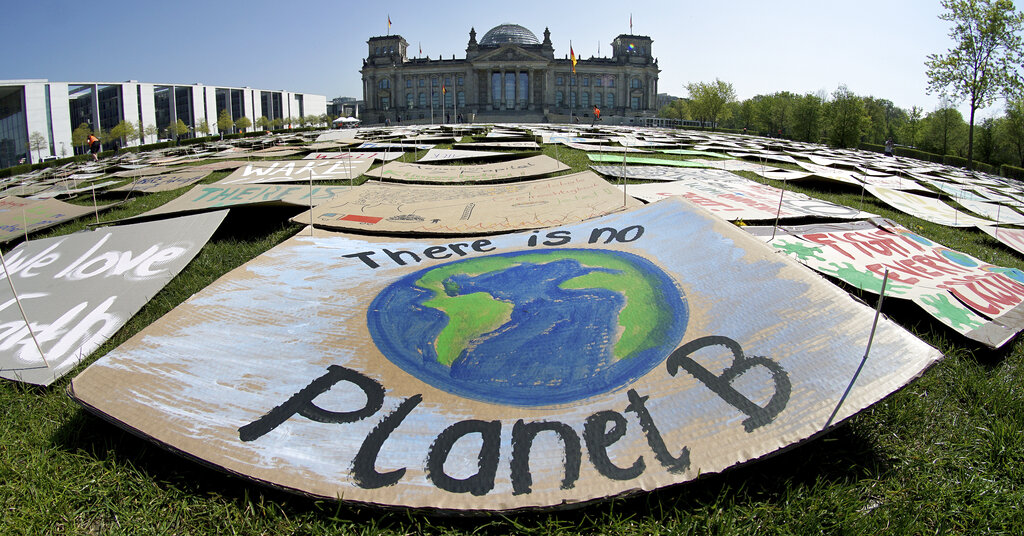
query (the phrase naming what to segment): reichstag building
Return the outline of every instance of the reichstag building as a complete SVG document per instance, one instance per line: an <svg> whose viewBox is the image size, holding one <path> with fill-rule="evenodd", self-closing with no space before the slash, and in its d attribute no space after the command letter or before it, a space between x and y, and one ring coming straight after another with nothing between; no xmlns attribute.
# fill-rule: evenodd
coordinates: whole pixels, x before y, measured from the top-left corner
<svg viewBox="0 0 1024 536"><path fill-rule="evenodd" d="M368 41L368 55L361 68L364 106L360 115L364 122L394 121L434 122L464 120L495 122L563 122L583 116L589 118L595 105L600 109L602 118L608 120L651 116L655 114L659 67L652 55L651 37L622 34L613 39L611 57L576 58L575 74L569 52L556 60L549 30L545 29L542 42L527 28L514 24L501 24L487 31L478 43L475 30L471 28L465 58L439 59L409 57L407 41L400 35L370 37Z"/></svg>

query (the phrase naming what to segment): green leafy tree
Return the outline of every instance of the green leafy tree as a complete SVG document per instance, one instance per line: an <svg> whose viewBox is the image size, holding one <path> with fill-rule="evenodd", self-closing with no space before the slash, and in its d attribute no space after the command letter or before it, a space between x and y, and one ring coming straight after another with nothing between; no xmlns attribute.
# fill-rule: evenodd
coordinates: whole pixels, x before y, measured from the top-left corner
<svg viewBox="0 0 1024 536"><path fill-rule="evenodd" d="M843 148L856 146L859 142L867 119L864 108L863 100L852 92L844 85L840 85L832 95L832 99L828 106L827 120L829 128L829 143L835 146Z"/></svg>
<svg viewBox="0 0 1024 536"><path fill-rule="evenodd" d="M689 119L688 102L684 99L677 99L679 98L673 100L668 104L660 109L658 113L658 116L663 118L685 120Z"/></svg>
<svg viewBox="0 0 1024 536"><path fill-rule="evenodd" d="M72 131L72 144L75 146L79 146L83 147L83 153L87 142L88 138L92 133L92 131L88 124L83 122L76 128Z"/></svg>
<svg viewBox="0 0 1024 536"><path fill-rule="evenodd" d="M976 143L976 156L979 161L992 164L996 154L995 135L995 119L990 117L982 120L976 127L977 132Z"/></svg>
<svg viewBox="0 0 1024 536"><path fill-rule="evenodd" d="M37 151L37 161L42 160L41 152L49 148L49 146L46 137L41 133L37 131L33 131L29 138L28 145L29 151Z"/></svg>
<svg viewBox="0 0 1024 536"><path fill-rule="evenodd" d="M179 119L174 123L173 123L168 127L170 131L174 134L177 139L188 134L190 130L188 125L181 119Z"/></svg>
<svg viewBox="0 0 1024 536"><path fill-rule="evenodd" d="M217 127L221 135L222 140L225 133L229 133L234 125L234 122L231 118L230 114L227 109L222 109L219 114L217 121Z"/></svg>
<svg viewBox="0 0 1024 536"><path fill-rule="evenodd" d="M946 98L940 102L940 108L931 113L925 118L922 145L925 150L942 155L953 154L959 154L967 129L967 125L961 114Z"/></svg>
<svg viewBox="0 0 1024 536"><path fill-rule="evenodd" d="M145 127L145 135L148 137L157 138L159 133L158 128L154 124L150 124Z"/></svg>
<svg viewBox="0 0 1024 536"><path fill-rule="evenodd" d="M272 125L274 129L280 129L284 124L284 120L279 117L272 120Z"/></svg>
<svg viewBox="0 0 1024 536"><path fill-rule="evenodd" d="M724 82L716 78L715 82L702 82L690 83L686 86L690 96L690 110L693 117L699 121L711 123L713 129L720 119L725 119L730 110L726 105L736 100L736 95L731 83Z"/></svg>
<svg viewBox="0 0 1024 536"><path fill-rule="evenodd" d="M918 143L919 129L923 111L919 106L914 106L906 114L906 120L902 127L900 138L904 144L917 147Z"/></svg>
<svg viewBox="0 0 1024 536"><path fill-rule="evenodd" d="M260 116L256 121L256 125L263 130L270 130L271 126L272 126L274 122L265 116Z"/></svg>
<svg viewBox="0 0 1024 536"><path fill-rule="evenodd" d="M958 100L965 100L969 103L970 115L968 123L967 154L968 168L972 168L973 162L975 112L992 104L1001 95L1019 93L1022 84L1018 69L1024 58L1020 33L1024 25L1024 15L1016 10L1012 0L943 0L942 5L946 11L938 17L954 24L949 34L956 46L944 54L931 54L925 63L929 80L928 93L939 92Z"/></svg>
<svg viewBox="0 0 1024 536"><path fill-rule="evenodd" d="M252 123L250 119L244 116L243 116L234 121L234 125L238 131L243 131L252 126Z"/></svg>
<svg viewBox="0 0 1024 536"><path fill-rule="evenodd" d="M796 100L793 110L793 135L798 141L813 142L818 142L820 138L821 127L823 116L823 109L824 97L809 93Z"/></svg>
<svg viewBox="0 0 1024 536"><path fill-rule="evenodd" d="M209 124L207 120L204 118L196 125L195 130L197 133L201 133L205 136L209 136L211 129Z"/></svg>
<svg viewBox="0 0 1024 536"><path fill-rule="evenodd" d="M146 134L146 130L144 125L142 121L140 121L135 125L136 131L136 135L138 138L140 144L145 144Z"/></svg>
<svg viewBox="0 0 1024 536"><path fill-rule="evenodd" d="M126 146L128 140L135 138L137 134L135 126L132 122L122 120L116 126L111 129L110 134L112 138L121 140L121 146Z"/></svg>
<svg viewBox="0 0 1024 536"><path fill-rule="evenodd" d="M1019 99L1008 101L1005 110L1005 119L1001 125L1001 138L1007 146L1009 146L1015 154L1018 166L1024 167L1024 100Z"/></svg>

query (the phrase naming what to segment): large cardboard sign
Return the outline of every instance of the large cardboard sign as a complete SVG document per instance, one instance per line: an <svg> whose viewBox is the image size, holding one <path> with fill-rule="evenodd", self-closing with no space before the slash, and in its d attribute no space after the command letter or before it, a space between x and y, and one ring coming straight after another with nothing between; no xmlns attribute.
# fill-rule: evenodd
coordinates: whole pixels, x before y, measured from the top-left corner
<svg viewBox="0 0 1024 536"><path fill-rule="evenodd" d="M145 219L156 216L180 213L208 211L223 208L242 206L314 206L352 188L351 186L291 185L284 184L242 185L205 184L196 186L187 192L160 206L135 217Z"/></svg>
<svg viewBox="0 0 1024 536"><path fill-rule="evenodd" d="M875 312L731 224L675 199L575 225L471 239L397 240L305 231L218 280L74 378L71 395L92 411L171 448L238 475L328 499L411 507L489 511L562 506L684 482L766 455L821 433L858 367L869 337ZM836 421L849 417L909 382L941 355L884 317L879 321L871 353Z"/></svg>
<svg viewBox="0 0 1024 536"><path fill-rule="evenodd" d="M25 199L14 196L7 196L0 199L0 242L6 242L19 237L24 237L26 233L26 227L28 233L40 230L93 213L93 207L74 205L53 199L37 200Z"/></svg>
<svg viewBox="0 0 1024 536"><path fill-rule="evenodd" d="M1009 207L1001 204L970 200L966 199L961 199L957 202L969 210L990 220L994 223L1024 225L1024 215L1023 215Z"/></svg>
<svg viewBox="0 0 1024 536"><path fill-rule="evenodd" d="M738 177L729 171L706 168L681 168L665 166L656 166L642 165L636 166L594 165L590 168L601 174L609 177L639 180L672 181L689 179L694 180L710 179L715 180L733 180Z"/></svg>
<svg viewBox="0 0 1024 536"><path fill-rule="evenodd" d="M546 155L538 155L530 157L495 163L475 165L438 165L398 162L388 163L368 174L371 179L433 183L486 182L537 177L557 172L569 170L568 166Z"/></svg>
<svg viewBox="0 0 1024 536"><path fill-rule="evenodd" d="M625 160L626 164L637 164L680 167L701 168L713 166L691 160L675 160L650 157L633 157L610 154L588 154L587 156L592 162L605 163L621 163Z"/></svg>
<svg viewBox="0 0 1024 536"><path fill-rule="evenodd" d="M515 157L515 153L504 152L482 151L459 150L453 149L439 149L435 148L429 150L426 154L416 161L421 163L449 161L468 159L476 160L499 159Z"/></svg>
<svg viewBox="0 0 1024 536"><path fill-rule="evenodd" d="M365 173L372 164L372 160L330 160L326 161L318 160L290 160L286 161L268 161L248 163L218 182L216 184L251 184L335 180L351 180Z"/></svg>
<svg viewBox="0 0 1024 536"><path fill-rule="evenodd" d="M1010 228L991 226L981 226L980 229L991 236L995 238L1004 245L1014 250L1024 257L1024 230Z"/></svg>
<svg viewBox="0 0 1024 536"><path fill-rule="evenodd" d="M292 221L341 230L347 229L378 234L459 235L504 232L571 224L614 212L639 207L641 203L627 196L591 171L556 177L497 185L416 185L370 182L341 194L313 209L312 218L309 211L294 217Z"/></svg>
<svg viewBox="0 0 1024 536"><path fill-rule="evenodd" d="M814 217L833 219L862 219L876 215L861 210L810 197L802 193L786 191L730 174L731 178L721 178L685 179L667 183L645 184L633 184L622 186L629 195L652 203L669 197L680 196L730 221L743 220L766 220Z"/></svg>
<svg viewBox="0 0 1024 536"><path fill-rule="evenodd" d="M197 182L211 173L205 170L196 170L189 168L183 168L171 173L160 175L155 175L140 177L127 184L117 188L110 189L110 191L133 191L146 193L150 193L168 191L188 186Z"/></svg>
<svg viewBox="0 0 1024 536"><path fill-rule="evenodd" d="M6 271L0 270L0 377L40 385L48 385L66 373L107 340L180 271L196 255L225 217L226 211L180 218L171 223L158 222L106 228L24 243L5 255ZM11 289L11 282L17 293L17 300Z"/></svg>
<svg viewBox="0 0 1024 536"><path fill-rule="evenodd" d="M916 234L889 220L877 219L869 222L773 228L745 228L753 234L767 238L775 234L770 244L819 272L835 277L857 288L878 294L885 271L890 271L885 295L911 300L942 323L971 339L994 348L1001 346L1024 327L1024 272L1017 269L995 266Z"/></svg>
<svg viewBox="0 0 1024 536"><path fill-rule="evenodd" d="M966 227L990 225L995 222L978 218L957 210L937 199L885 188L868 185L865 189L879 199L893 208L900 211L936 224L954 227Z"/></svg>
<svg viewBox="0 0 1024 536"><path fill-rule="evenodd" d="M365 151L336 151L332 152L311 152L303 157L304 160L326 160L341 159L355 161L361 161L365 160L372 161L390 161L400 158L405 154L402 152L387 152Z"/></svg>
<svg viewBox="0 0 1024 536"><path fill-rule="evenodd" d="M590 152L600 153L602 152L624 154L623 153L637 154L640 153L651 153L651 151L629 147L622 147L607 145L597 145L593 143L564 143L565 146L574 149Z"/></svg>
<svg viewBox="0 0 1024 536"><path fill-rule="evenodd" d="M515 149L524 150L537 150L541 147L534 141L512 141L498 142L490 141L487 142L456 143L452 145L452 149L479 150L494 150L492 149L503 150Z"/></svg>

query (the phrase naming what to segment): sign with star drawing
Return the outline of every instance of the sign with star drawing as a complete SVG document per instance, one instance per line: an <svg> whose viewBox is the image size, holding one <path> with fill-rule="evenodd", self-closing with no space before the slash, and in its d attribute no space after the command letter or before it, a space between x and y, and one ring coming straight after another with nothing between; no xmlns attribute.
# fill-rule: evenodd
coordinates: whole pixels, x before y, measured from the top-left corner
<svg viewBox="0 0 1024 536"><path fill-rule="evenodd" d="M879 294L886 269L889 275L885 296L911 300L945 325L969 338L993 348L1000 347L1024 327L1024 272L1018 269L996 266L923 237L889 220L879 218L860 222L781 227L774 231L771 227L747 227L747 231L764 238L773 246L819 272L836 278L859 289Z"/></svg>

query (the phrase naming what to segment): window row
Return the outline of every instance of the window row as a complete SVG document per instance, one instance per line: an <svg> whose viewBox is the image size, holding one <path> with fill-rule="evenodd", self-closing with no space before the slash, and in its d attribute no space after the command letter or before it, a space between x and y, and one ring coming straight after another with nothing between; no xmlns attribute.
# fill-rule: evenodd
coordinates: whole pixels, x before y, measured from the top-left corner
<svg viewBox="0 0 1024 536"><path fill-rule="evenodd" d="M595 87L607 87L611 88L615 87L615 75L608 74L596 75L575 75L562 73L556 76L555 83L556 86L562 86L566 84L566 79L568 79L568 85L573 86L580 85L586 87L593 85ZM638 82L640 79L632 79Z"/></svg>
<svg viewBox="0 0 1024 536"><path fill-rule="evenodd" d="M406 108L411 109L419 107L423 109L431 107L441 110L442 105L441 103L442 93L439 91L432 92L430 103L428 105L428 93L419 91L418 95L411 92L406 93ZM446 91L443 95L445 107L451 107L457 102L458 106L463 107L466 105L465 92L461 91L456 92Z"/></svg>
<svg viewBox="0 0 1024 536"><path fill-rule="evenodd" d="M555 107L567 106L573 108L577 107L577 95L578 95L580 107L588 107L592 106L599 107L615 108L615 94L611 92L604 94L597 92L569 92L569 100L567 104L564 91L559 90L555 92Z"/></svg>

